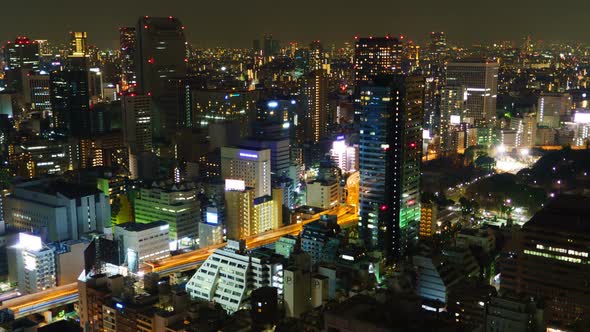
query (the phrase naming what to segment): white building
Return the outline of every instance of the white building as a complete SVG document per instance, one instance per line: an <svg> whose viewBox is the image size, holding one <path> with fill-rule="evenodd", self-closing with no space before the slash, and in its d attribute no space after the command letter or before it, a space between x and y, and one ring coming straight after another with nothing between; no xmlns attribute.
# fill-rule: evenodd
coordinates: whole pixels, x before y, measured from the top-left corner
<svg viewBox="0 0 590 332"><path fill-rule="evenodd" d="M223 179L232 179L244 181L246 186L254 189L255 198L266 196L271 196L271 149L245 149L226 147L221 148L221 175Z"/></svg>
<svg viewBox="0 0 590 332"><path fill-rule="evenodd" d="M199 299L219 303L229 314L248 307L248 301L252 290L265 286L277 287L281 294L283 281L282 276L282 264L266 258L258 257L253 254L248 254L244 252L245 243L231 240L224 249L217 249L201 266L186 285L186 290L193 299Z"/></svg>
<svg viewBox="0 0 590 332"><path fill-rule="evenodd" d="M346 145L346 142L343 136L339 136L336 141L333 142L330 152L331 159L336 165L343 173L351 173L358 170L358 145L350 146Z"/></svg>
<svg viewBox="0 0 590 332"><path fill-rule="evenodd" d="M115 227L115 235L119 240L122 249L121 252L125 254L127 264L132 271L136 271L140 264L146 261L158 260L170 256L169 241L169 226L167 222L163 221L157 221L148 224L144 224L131 222L120 224Z"/></svg>
<svg viewBox="0 0 590 332"><path fill-rule="evenodd" d="M39 180L24 183L14 186L11 194L5 197L4 205L6 225L8 229L26 232L32 230L44 233L48 242L55 242L79 239L84 233L95 232L103 233L104 229L110 227L111 211L108 197L98 189L74 184L47 180Z"/></svg>
<svg viewBox="0 0 590 332"><path fill-rule="evenodd" d="M40 237L31 235L24 233L19 233L19 242L16 247L16 257L18 276L18 288L21 293L26 294L32 294L44 290L55 287L57 282L56 273L56 268L55 253L54 249L43 244Z"/></svg>
<svg viewBox="0 0 590 332"><path fill-rule="evenodd" d="M340 187L337 181L316 181L307 183L307 188L306 205L308 206L320 208L325 209L329 209L337 206L340 202L341 198L340 191Z"/></svg>

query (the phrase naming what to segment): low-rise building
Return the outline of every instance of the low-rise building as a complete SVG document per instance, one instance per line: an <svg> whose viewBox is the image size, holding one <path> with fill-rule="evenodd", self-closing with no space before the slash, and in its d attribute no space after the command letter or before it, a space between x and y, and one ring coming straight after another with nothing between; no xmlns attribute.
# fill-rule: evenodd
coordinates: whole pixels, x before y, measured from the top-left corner
<svg viewBox="0 0 590 332"><path fill-rule="evenodd" d="M169 237L169 224L163 220L146 224L128 222L115 226L115 236L119 241L121 248L121 253L125 256L124 260L132 271L137 271L140 264L146 261L158 260L170 256Z"/></svg>

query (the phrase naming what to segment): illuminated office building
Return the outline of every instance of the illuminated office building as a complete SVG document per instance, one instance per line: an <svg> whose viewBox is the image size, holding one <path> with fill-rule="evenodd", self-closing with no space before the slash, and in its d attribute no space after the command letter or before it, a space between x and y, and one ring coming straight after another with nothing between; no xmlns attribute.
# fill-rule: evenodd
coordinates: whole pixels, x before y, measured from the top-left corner
<svg viewBox="0 0 590 332"><path fill-rule="evenodd" d="M553 129L561 127L560 119L571 112L572 104L572 98L570 94L550 93L542 93L539 97L537 105L537 123L539 127L553 128Z"/></svg>
<svg viewBox="0 0 590 332"><path fill-rule="evenodd" d="M25 178L29 178L40 177L44 175L60 175L74 168L77 164L77 157L76 144L69 141L55 140L51 141L47 140L30 140L21 144L10 145L8 153L9 163L14 173Z"/></svg>
<svg viewBox="0 0 590 332"><path fill-rule="evenodd" d="M402 43L396 38L387 36L385 37L356 38L354 61L355 83L357 87L363 82L369 81L381 75L389 75L401 72L403 47Z"/></svg>
<svg viewBox="0 0 590 332"><path fill-rule="evenodd" d="M87 32L70 32L70 54L77 56L84 56L88 54L87 36Z"/></svg>
<svg viewBox="0 0 590 332"><path fill-rule="evenodd" d="M305 82L304 93L306 110L304 116L305 116L304 123L304 141L315 144L319 143L320 140L326 136L327 130L327 111L328 107L327 98L327 78L325 70L315 70L309 74Z"/></svg>
<svg viewBox="0 0 590 332"><path fill-rule="evenodd" d="M121 60L121 81L123 90L129 90L137 81L135 71L135 52L136 40L135 27L123 27L119 29Z"/></svg>
<svg viewBox="0 0 590 332"><path fill-rule="evenodd" d="M19 241L16 246L16 255L18 282L18 288L21 293L26 294L31 294L55 287L57 283L56 263L55 250L43 244L40 237L23 233L19 233Z"/></svg>
<svg viewBox="0 0 590 332"><path fill-rule="evenodd" d="M114 230L115 236L118 240L121 247L121 253L126 257L121 261L125 261L131 271L137 271L140 264L147 261L153 261L162 259L170 256L169 237L169 226L167 222L163 221L158 221L147 224L130 222L116 225Z"/></svg>
<svg viewBox="0 0 590 332"><path fill-rule="evenodd" d="M50 93L50 76L46 74L39 74L31 72L22 71L22 90L25 103L30 106L32 110L49 111L51 110Z"/></svg>
<svg viewBox="0 0 590 332"><path fill-rule="evenodd" d="M456 131L456 127L461 124L461 120L465 115L465 104L467 100L467 92L464 86L458 85L451 84L443 86L441 93L441 101L440 108L441 112L440 123L440 140L441 152L444 154L453 153L457 152L456 140L453 139L453 136Z"/></svg>
<svg viewBox="0 0 590 332"><path fill-rule="evenodd" d="M396 75L383 78L374 82L361 85L360 90L361 105L359 150L360 188L360 212L359 223L361 237L369 248L383 252L388 259L402 256L415 232L420 218L420 175L422 136L421 124L423 108L422 104L424 79L418 76L404 76Z"/></svg>
<svg viewBox="0 0 590 332"><path fill-rule="evenodd" d="M249 125L254 119L257 113L257 102L260 97L260 91L236 91L214 90L195 90L190 93L194 111L193 120L195 127L207 128L211 124L217 122L222 122L227 120L238 121L240 125L240 133L242 137L249 135Z"/></svg>
<svg viewBox="0 0 590 332"><path fill-rule="evenodd" d="M175 249L177 245L183 241L188 242L196 240L198 232L198 223L200 219L199 206L199 202L197 199L197 190L193 184L189 183L171 184L155 182L152 186L141 188L138 196L135 201L135 221L138 223L144 223L148 224L153 222L164 221L168 223L169 227L169 233L171 244L171 249Z"/></svg>
<svg viewBox="0 0 590 332"><path fill-rule="evenodd" d="M338 136L336 140L333 142L332 147L330 151L330 155L331 159L340 170L344 173L350 173L354 172L358 170L358 152L359 150L357 145L351 146L347 145L346 141L344 136Z"/></svg>
<svg viewBox="0 0 590 332"><path fill-rule="evenodd" d="M6 74L5 80L6 80L8 91L18 91L22 85L21 80L21 70L28 71L35 71L39 69L40 60L39 59L39 44L35 41L31 41L28 37L20 36L13 41L8 41L4 48L3 46L5 67L4 70Z"/></svg>
<svg viewBox="0 0 590 332"><path fill-rule="evenodd" d="M271 188L271 153L270 149L244 149L229 147L223 147L221 150L221 177L226 180L229 179L244 181L246 187L254 188L254 198L272 195Z"/></svg>
<svg viewBox="0 0 590 332"><path fill-rule="evenodd" d="M225 203L225 223L227 238L234 239L242 239L271 230L279 228L282 224L282 199L283 193L282 189L272 189L272 195L267 196L255 197L255 189L246 187L243 180L226 180Z"/></svg>
<svg viewBox="0 0 590 332"><path fill-rule="evenodd" d="M480 127L492 127L495 121L498 85L498 71L499 67L498 63L489 61L482 59L472 58L474 59L466 59L448 64L446 71L446 85L463 86L467 89L467 99L465 103L465 112L462 121Z"/></svg>
<svg viewBox="0 0 590 332"><path fill-rule="evenodd" d="M590 318L590 307L588 281L590 277L590 244L588 216L590 212L590 199L579 196L559 196L531 218L514 237L514 249L503 257L501 279L501 290L525 294L545 301L544 313L548 322L560 323L565 326Z"/></svg>
<svg viewBox="0 0 590 332"><path fill-rule="evenodd" d="M150 96L133 93L127 93L121 97L122 113L122 125L124 142L129 152L131 178L135 179L139 177L139 173L138 156L143 153L148 152L152 152L153 145L152 132L152 100Z"/></svg>
<svg viewBox="0 0 590 332"><path fill-rule="evenodd" d="M447 47L447 43L446 36L444 32L431 32L430 37L430 48L431 56L435 60L439 61L445 59L448 51Z"/></svg>

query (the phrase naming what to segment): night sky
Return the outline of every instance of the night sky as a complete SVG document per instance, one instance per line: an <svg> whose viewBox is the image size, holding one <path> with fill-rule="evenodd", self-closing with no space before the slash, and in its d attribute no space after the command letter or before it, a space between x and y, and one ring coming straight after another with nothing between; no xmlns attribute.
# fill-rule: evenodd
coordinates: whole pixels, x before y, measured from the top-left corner
<svg viewBox="0 0 590 332"><path fill-rule="evenodd" d="M590 42L590 34L587 21L590 10L590 1L584 0L503 0L489 1L465 0L350 0L333 1L329 0L217 0L213 1L201 0L76 0L16 0L7 2L0 13L0 40L14 39L17 34L26 35L32 38L65 41L68 31L75 30L88 31L90 42L102 47L117 47L117 27L134 25L138 17L143 15L160 16L177 15L186 27L187 40L197 46L220 46L251 47L251 41L266 32L272 33L281 41L295 40L306 41L320 39L329 43L350 40L356 34L363 35L404 34L412 39L425 40L429 31L442 30L447 32L449 40L467 43L495 40L519 40L526 34L530 34L535 38L549 41L564 40Z"/></svg>

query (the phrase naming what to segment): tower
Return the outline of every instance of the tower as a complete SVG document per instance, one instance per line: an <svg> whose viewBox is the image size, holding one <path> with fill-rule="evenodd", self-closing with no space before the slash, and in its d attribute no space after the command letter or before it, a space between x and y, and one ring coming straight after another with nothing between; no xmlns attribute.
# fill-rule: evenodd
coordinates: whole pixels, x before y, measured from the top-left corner
<svg viewBox="0 0 590 332"><path fill-rule="evenodd" d="M421 124L423 108L422 100L424 85L424 78L420 76L409 76L396 75L381 77L360 86L360 142L359 146L360 174L360 215L359 220L361 236L369 248L383 252L385 258L392 259L402 256L405 252L420 216L420 175L422 136Z"/></svg>
<svg viewBox="0 0 590 332"><path fill-rule="evenodd" d="M153 131L156 136L162 136L169 132L174 132L182 121L183 117L181 107L178 103L178 91L172 87L169 81L173 79L186 78L187 68L187 55L184 28L179 19L172 17L146 17L139 18L136 30L135 54L134 59L136 70L138 91L152 96L154 102L153 123Z"/></svg>
<svg viewBox="0 0 590 332"><path fill-rule="evenodd" d="M305 82L304 94L306 98L307 111L305 114L305 133L304 141L316 144L327 134L327 78L324 70L319 69L311 72Z"/></svg>

